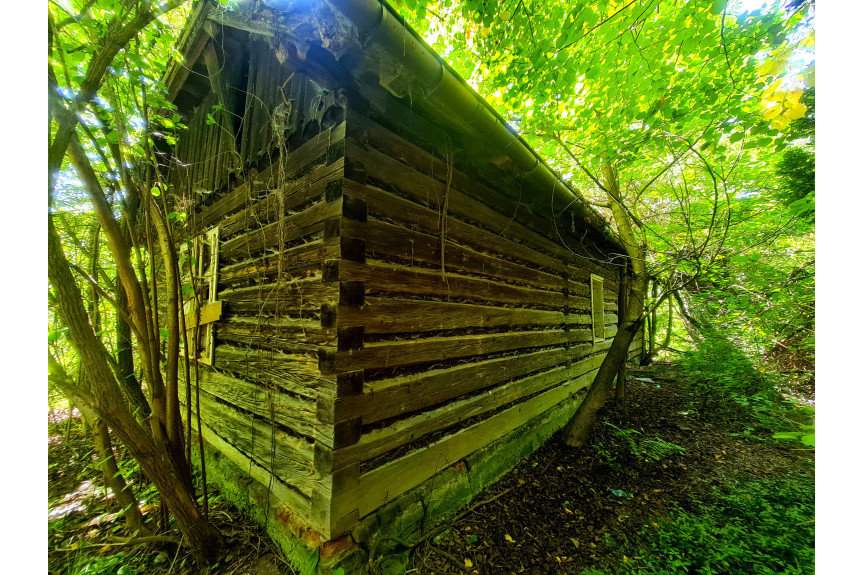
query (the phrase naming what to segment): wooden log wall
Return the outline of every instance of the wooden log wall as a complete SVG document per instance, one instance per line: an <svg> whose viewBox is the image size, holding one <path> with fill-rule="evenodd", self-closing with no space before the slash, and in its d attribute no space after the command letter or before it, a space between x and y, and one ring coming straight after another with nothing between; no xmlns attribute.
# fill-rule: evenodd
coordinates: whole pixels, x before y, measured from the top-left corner
<svg viewBox="0 0 863 575"><path fill-rule="evenodd" d="M321 369L355 385L341 390L326 413L343 432L324 462L340 486L331 505L336 532L448 466L590 385L617 329L618 272L612 267L579 255L523 223L530 215L518 215L516 203L455 169L445 152L436 157L367 118L348 112L343 205L347 211L339 229L343 244L353 244L351 253L342 252L337 271L341 298L331 322L338 331L338 347L322 356ZM591 327L590 274L603 277L605 340L595 343Z"/></svg>
<svg viewBox="0 0 863 575"><path fill-rule="evenodd" d="M283 500L298 525L310 527L326 538L339 536L381 505L589 386L617 330L618 284L617 268L564 247L579 244L562 229L553 236L547 221L521 210L518 203L457 169L446 149L430 153L363 115L346 112L345 96L281 65L266 41L249 43L247 69L238 69L205 46L201 51L218 81L190 114L189 132L176 150L183 166L174 179L199 204L188 224L189 239L219 225L218 299L223 314L216 324L214 365L201 369L200 402L204 438ZM593 341L590 275L603 277L604 340ZM242 112L241 120L212 112L217 102Z"/></svg>
<svg viewBox="0 0 863 575"><path fill-rule="evenodd" d="M190 239L218 225L219 249L217 296L223 311L215 326L215 353L212 367L200 366L200 401L202 432L206 440L271 490L285 505L293 525L331 535L327 507L332 487L331 476L315 464L316 454L330 450L338 437L334 423L318 418L318 404L332 405L337 389L336 375L321 374L318 357L337 350L338 332L325 321L327 311L338 307L339 283L324 280L342 250L338 227L344 210L340 183L344 171L345 127L344 99L336 92L325 90L306 76L281 67L265 42L252 42L247 71L232 73L230 63L221 72L222 81L240 82L243 90L235 90L236 82L214 90L190 113L189 130L176 151L184 168L174 174L175 186L190 193L197 205L189 219L185 237ZM221 93L242 93L246 101L229 103L244 113L235 124L229 149L242 163L242 171L221 161L219 138L228 133L212 108ZM185 380L179 394L185 399Z"/></svg>

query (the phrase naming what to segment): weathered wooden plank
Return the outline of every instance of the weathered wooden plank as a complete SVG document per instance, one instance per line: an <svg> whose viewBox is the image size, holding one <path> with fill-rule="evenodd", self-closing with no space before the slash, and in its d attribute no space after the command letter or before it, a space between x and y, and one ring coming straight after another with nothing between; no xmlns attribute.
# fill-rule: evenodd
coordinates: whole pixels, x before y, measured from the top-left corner
<svg viewBox="0 0 863 575"><path fill-rule="evenodd" d="M487 328L510 326L515 329L536 326L556 326L564 323L565 317L562 312L516 308L481 306L470 304L372 297L367 296L362 307L340 305L338 311L338 324L340 328L363 327L365 334L419 332L439 330L462 329L474 327Z"/></svg>
<svg viewBox="0 0 863 575"><path fill-rule="evenodd" d="M277 184L280 166L276 164L269 167L253 178L251 182L246 182L205 209L195 219L198 223L199 227L192 230L191 235L217 222L226 216L245 206L249 196L249 189L268 189ZM310 167L311 163L320 158L325 158L328 149L333 145L344 139L345 129L345 123L338 126L324 131L289 153L288 159L281 168L284 173L280 174L285 178L292 178L299 172Z"/></svg>
<svg viewBox="0 0 863 575"><path fill-rule="evenodd" d="M315 401L298 395L286 393L279 389L268 389L249 381L206 369L201 369L199 373L200 390L228 404L239 407L246 411L267 419L272 419L298 436L303 436L313 442L316 438L315 427L317 423ZM180 397L185 397L185 375L181 373L179 379ZM194 390L195 382L193 377L192 384ZM308 446L302 446L305 450Z"/></svg>
<svg viewBox="0 0 863 575"><path fill-rule="evenodd" d="M410 263L420 262L440 269L441 253L439 237L410 230L404 227L373 219L369 219L366 223L349 220L342 220L342 234L349 237L364 238L366 257L394 257ZM563 289L567 284L566 280L558 276L479 252L447 240L445 250L445 265L448 272L472 273L491 278L540 288Z"/></svg>
<svg viewBox="0 0 863 575"><path fill-rule="evenodd" d="M221 300L205 305L200 308L200 316L197 310L189 312L185 314L185 325L187 330L192 330L198 325L205 325L217 321L221 318L223 306ZM200 317L200 321L197 322L198 317Z"/></svg>
<svg viewBox="0 0 863 575"><path fill-rule="evenodd" d="M219 223L220 235L223 241L249 229L273 222L280 217L280 204L285 214L294 215L290 213L317 199L321 199L328 184L341 178L345 160L341 158L330 165L320 165L304 176L288 181L283 188L272 191L262 199L256 201L247 208L235 213Z"/></svg>
<svg viewBox="0 0 863 575"><path fill-rule="evenodd" d="M283 250L281 253L271 254L224 267L219 270L219 279L220 287L228 287L247 282L251 280L270 279L278 273L280 262L282 267L282 272L290 279L305 276L307 271L320 270L323 260L338 258L340 251L340 245L337 237L330 240L319 239L297 246Z"/></svg>
<svg viewBox="0 0 863 575"><path fill-rule="evenodd" d="M337 400L340 417L346 419L361 417L366 424L430 407L464 394L495 385L509 379L520 377L565 363L569 356L567 350L559 348L528 353L512 357L505 357L464 364L453 367L429 370L416 374L366 382L363 395L347 397Z"/></svg>
<svg viewBox="0 0 863 575"><path fill-rule="evenodd" d="M479 423L440 440L427 447L361 475L359 483L350 494L344 496L346 501L351 501L359 510L359 515L364 516L400 494L418 485L439 471L451 465L497 438L517 428L562 401L574 395L585 386L583 381L572 380L501 412Z"/></svg>
<svg viewBox="0 0 863 575"><path fill-rule="evenodd" d="M592 329L588 328L582 329L570 329L568 333L569 337L569 342L571 343L593 342L593 334Z"/></svg>
<svg viewBox="0 0 863 575"><path fill-rule="evenodd" d="M440 361L536 347L547 347L565 344L567 334L562 330L548 330L546 331L526 331L509 333L430 338L408 341L373 343L365 344L363 349L335 352L332 368L337 372L376 368L389 368L408 365Z"/></svg>
<svg viewBox="0 0 863 575"><path fill-rule="evenodd" d="M317 359L307 355L289 354L271 350L253 349L245 349L223 344L217 346L215 356L215 367L247 380L260 382L267 385L274 385L290 393L302 396L314 401L320 393L333 395L335 391L335 377L320 374Z"/></svg>
<svg viewBox="0 0 863 575"><path fill-rule="evenodd" d="M323 303L338 303L339 288L338 284L322 282L320 277L313 277L292 281L284 281L280 283L271 283L248 287L225 290L218 293L218 299L223 301L227 307L225 313L233 313L256 312L263 314L272 314L277 313L282 316L302 310L318 310Z"/></svg>
<svg viewBox="0 0 863 575"><path fill-rule="evenodd" d="M597 343L592 343L590 339L586 341L591 342L575 345L571 345L570 350L570 356L573 361L583 359L607 352L611 345L613 338L609 338L605 340Z"/></svg>
<svg viewBox="0 0 863 575"><path fill-rule="evenodd" d="M575 263L566 266L566 271L570 279L589 284L591 273L602 276L605 282L609 282L608 286L613 284L615 292L618 279L616 272L617 266L602 261L592 260L573 254L570 260L575 260Z"/></svg>
<svg viewBox="0 0 863 575"><path fill-rule="evenodd" d="M366 461L431 434L455 425L472 417L486 413L504 405L547 389L564 381L577 379L585 386L591 383L597 369L602 362L602 355L575 363L569 368L563 366L515 380L480 394L448 404L435 410L425 412L397 422L385 428L377 429L363 435L357 444L333 452L334 468L339 468L354 463Z"/></svg>
<svg viewBox="0 0 863 575"><path fill-rule="evenodd" d="M202 420L214 431L259 465L272 472L285 483L310 496L313 490L321 487L321 476L314 466L314 444L307 439L290 435L268 423L260 421L230 406L220 403L204 392L200 396L200 405Z"/></svg>
<svg viewBox="0 0 863 575"><path fill-rule="evenodd" d="M499 234L499 238L506 238L547 254L560 265L570 253L568 249L522 225L509 216L503 215L481 202L465 194L456 187L429 177L411 166L403 163L373 148L358 145L348 138L346 146L346 156L353 162L358 162L364 166L370 179L394 187L407 196L438 209L442 206L444 197L447 196L447 213L491 230L495 230Z"/></svg>
<svg viewBox="0 0 863 575"><path fill-rule="evenodd" d="M412 142L407 140L366 116L349 111L348 116L348 137L355 142L362 142L405 164L409 165L420 172L445 184L449 181L452 186L488 206L492 206L509 220L514 220L556 243L560 241L559 233L563 236L569 248L577 252L573 257L578 263L586 259L581 256L583 238L572 238L562 226L555 233L548 219L530 213L522 202L512 199L458 170L450 170L446 162Z"/></svg>
<svg viewBox="0 0 863 575"><path fill-rule="evenodd" d="M516 286L500 282L449 273L444 277L440 272L417 267L407 267L380 261L367 260L365 264L344 261L340 262L340 279L347 281L364 281L367 293L383 292L387 293L437 297L444 299L468 300L478 302L505 303L546 308L562 308L566 302L563 293Z"/></svg>
<svg viewBox="0 0 863 575"><path fill-rule="evenodd" d="M276 246L281 242L288 242L322 230L324 221L341 215L342 207L341 198L331 202L322 202L315 204L301 212L286 217L280 221L273 222L224 242L221 247L221 256L227 260L235 260L241 258L248 258L265 248Z"/></svg>
<svg viewBox="0 0 863 575"><path fill-rule="evenodd" d="M169 99L173 102L183 86L188 75L196 63L202 50L209 39L206 28L208 22L207 15L213 5L206 3L201 3L193 7L188 21L189 25L184 27L177 44L183 58L182 62L172 60L163 80L165 85L168 89Z"/></svg>
<svg viewBox="0 0 863 575"><path fill-rule="evenodd" d="M257 316L242 316L234 315L222 319L219 324L219 338L224 340L239 341L256 348L297 349L304 346L310 349L320 346L330 346L334 347L337 343L337 329L322 327L320 321L287 317L272 318Z"/></svg>
<svg viewBox="0 0 863 575"><path fill-rule="evenodd" d="M544 267L560 275L563 271L565 254L550 256L531 247L508 239L501 234L501 230L510 228L515 225L502 219L496 231L490 231L462 221L456 218L449 207L453 198L449 197L446 224L446 236L453 241L461 243L478 250L519 260L530 265ZM345 193L362 200L366 202L370 213L378 216L382 219L391 219L419 229L426 233L440 235L441 213L373 186L359 184L350 180L345 180ZM482 206L474 201L474 214Z"/></svg>
<svg viewBox="0 0 863 575"><path fill-rule="evenodd" d="M205 441L243 470L247 470L250 476L260 484L269 487L270 491L286 507L315 529L320 529L311 519L311 512L310 496L287 486L282 480L267 469L251 459L247 455L210 427L205 420L201 425L202 433ZM193 409L193 426L197 427L197 419Z"/></svg>

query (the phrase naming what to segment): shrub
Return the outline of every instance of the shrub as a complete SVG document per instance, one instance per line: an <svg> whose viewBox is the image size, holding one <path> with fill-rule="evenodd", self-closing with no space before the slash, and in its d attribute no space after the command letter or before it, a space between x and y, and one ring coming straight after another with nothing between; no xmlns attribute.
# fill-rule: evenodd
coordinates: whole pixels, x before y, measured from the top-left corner
<svg viewBox="0 0 863 575"><path fill-rule="evenodd" d="M810 478L794 477L780 480L734 482L715 492L715 500L710 504L698 504L698 513L688 513L678 510L651 535L648 527L644 532L650 543L637 555L637 559L620 566L617 572L638 575L736 575L743 573L756 575L789 574L808 574L814 572L814 485Z"/></svg>

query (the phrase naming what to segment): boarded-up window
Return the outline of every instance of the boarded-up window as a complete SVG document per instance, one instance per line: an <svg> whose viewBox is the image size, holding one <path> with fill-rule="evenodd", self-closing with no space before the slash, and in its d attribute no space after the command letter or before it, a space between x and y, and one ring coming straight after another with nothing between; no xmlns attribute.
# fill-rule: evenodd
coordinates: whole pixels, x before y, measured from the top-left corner
<svg viewBox="0 0 863 575"><path fill-rule="evenodd" d="M180 246L180 262L183 280L184 308L188 339L191 346L194 336L194 329L199 320L200 329L199 343L195 357L201 363L212 364L214 357L214 322L221 318L221 302L216 300L218 275L219 231L218 226ZM191 247L192 253L188 253Z"/></svg>
<svg viewBox="0 0 863 575"><path fill-rule="evenodd" d="M593 339L594 343L602 342L605 338L604 313L603 290L603 277L591 273L590 283L591 287L591 311L593 331Z"/></svg>

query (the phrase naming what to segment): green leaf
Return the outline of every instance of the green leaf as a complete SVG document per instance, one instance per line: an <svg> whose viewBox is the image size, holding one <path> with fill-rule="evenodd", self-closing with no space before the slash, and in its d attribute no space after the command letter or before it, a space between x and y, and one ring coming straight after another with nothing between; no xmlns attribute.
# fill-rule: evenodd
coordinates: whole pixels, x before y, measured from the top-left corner
<svg viewBox="0 0 863 575"><path fill-rule="evenodd" d="M68 331L68 327L63 327L61 329L49 332L48 339L49 344L54 343L59 340L62 334Z"/></svg>
<svg viewBox="0 0 863 575"><path fill-rule="evenodd" d="M315 549L313 553L309 557L301 572L301 575L314 575L317 571L320 555L320 549Z"/></svg>
<svg viewBox="0 0 863 575"><path fill-rule="evenodd" d="M815 447L815 435L814 433L812 434L805 435L800 438L800 439L803 444L807 446L814 447Z"/></svg>
<svg viewBox="0 0 863 575"><path fill-rule="evenodd" d="M151 192L152 196L156 197L160 197L161 195L161 190L159 187L155 186L151 188Z"/></svg>
<svg viewBox="0 0 863 575"><path fill-rule="evenodd" d="M727 4L727 0L713 0L710 10L711 14L721 14L725 9Z"/></svg>

